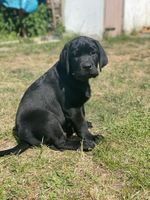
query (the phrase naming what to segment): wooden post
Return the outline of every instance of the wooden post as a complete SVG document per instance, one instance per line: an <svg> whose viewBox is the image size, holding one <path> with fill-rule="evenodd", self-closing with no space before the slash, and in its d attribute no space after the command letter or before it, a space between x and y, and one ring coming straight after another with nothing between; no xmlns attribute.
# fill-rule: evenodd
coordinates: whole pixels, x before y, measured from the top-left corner
<svg viewBox="0 0 150 200"><path fill-rule="evenodd" d="M55 9L54 0L46 0L47 6L52 9L52 13L53 23L54 28L56 28L56 14Z"/></svg>

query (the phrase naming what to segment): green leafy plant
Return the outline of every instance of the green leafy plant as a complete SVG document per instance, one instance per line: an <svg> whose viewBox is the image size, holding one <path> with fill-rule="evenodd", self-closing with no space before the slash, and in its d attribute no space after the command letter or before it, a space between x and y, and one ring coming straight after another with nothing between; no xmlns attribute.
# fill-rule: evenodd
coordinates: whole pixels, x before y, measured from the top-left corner
<svg viewBox="0 0 150 200"><path fill-rule="evenodd" d="M0 8L0 32L3 33L9 33L15 31L18 23L17 24L18 19L16 17L15 11L10 10L12 9L7 9L2 6Z"/></svg>
<svg viewBox="0 0 150 200"><path fill-rule="evenodd" d="M43 35L47 33L52 27L52 13L50 9L47 9L46 5L44 4L40 4L37 9L36 12L28 14L24 13L20 16L18 10L12 9L8 9L2 6L0 8L0 34L4 34L4 33L8 34L12 32L16 32L17 35L26 36L30 37L33 36Z"/></svg>
<svg viewBox="0 0 150 200"><path fill-rule="evenodd" d="M34 36L46 34L51 27L52 19L52 17L51 10L47 10L47 7L43 4L41 4L38 8L36 12L30 14L23 18L21 23L22 27L21 28L26 31L27 36Z"/></svg>
<svg viewBox="0 0 150 200"><path fill-rule="evenodd" d="M60 22L62 21L60 21L56 23L56 26L54 30L54 34L59 37L63 36L62 35L65 31L65 29L62 23Z"/></svg>

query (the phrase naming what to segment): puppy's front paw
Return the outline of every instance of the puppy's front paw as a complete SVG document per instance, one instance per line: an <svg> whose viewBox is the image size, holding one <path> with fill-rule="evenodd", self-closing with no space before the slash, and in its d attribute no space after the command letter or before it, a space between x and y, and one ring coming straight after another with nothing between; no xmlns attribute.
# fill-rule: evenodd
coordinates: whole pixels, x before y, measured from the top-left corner
<svg viewBox="0 0 150 200"><path fill-rule="evenodd" d="M91 140L84 140L83 143L83 150L86 151L90 151L95 147L95 143Z"/></svg>

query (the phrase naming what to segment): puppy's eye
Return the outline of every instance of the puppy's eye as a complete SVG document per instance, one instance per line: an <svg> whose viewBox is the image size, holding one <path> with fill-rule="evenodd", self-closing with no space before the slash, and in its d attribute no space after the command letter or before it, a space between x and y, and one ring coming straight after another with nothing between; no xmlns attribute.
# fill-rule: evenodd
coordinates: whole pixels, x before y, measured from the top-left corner
<svg viewBox="0 0 150 200"><path fill-rule="evenodd" d="M91 51L90 54L91 55L95 55L97 53L95 51Z"/></svg>

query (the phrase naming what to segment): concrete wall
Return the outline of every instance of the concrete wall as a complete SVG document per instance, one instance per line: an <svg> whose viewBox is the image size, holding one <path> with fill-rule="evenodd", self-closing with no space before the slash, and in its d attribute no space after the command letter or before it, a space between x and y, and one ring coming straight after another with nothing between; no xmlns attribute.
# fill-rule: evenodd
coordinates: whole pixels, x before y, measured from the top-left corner
<svg viewBox="0 0 150 200"><path fill-rule="evenodd" d="M91 37L101 38L102 36L104 25L103 27L104 17L104 0L63 0L62 3L63 19L66 30L67 31L69 31L81 34L82 35L93 36Z"/></svg>
<svg viewBox="0 0 150 200"><path fill-rule="evenodd" d="M125 0L124 9L124 31L128 33L132 32L134 30L139 30L144 26L150 26L150 0Z"/></svg>

